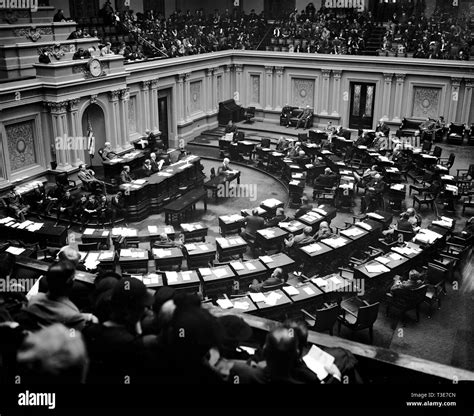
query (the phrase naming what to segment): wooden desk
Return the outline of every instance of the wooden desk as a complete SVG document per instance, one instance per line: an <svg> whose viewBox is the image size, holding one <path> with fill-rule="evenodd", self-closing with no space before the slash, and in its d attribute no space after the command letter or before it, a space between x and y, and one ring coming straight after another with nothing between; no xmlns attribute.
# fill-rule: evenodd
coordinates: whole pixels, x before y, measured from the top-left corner
<svg viewBox="0 0 474 416"><path fill-rule="evenodd" d="M289 272L292 266L294 265L295 261L290 257L284 253L279 253L268 256L260 256L259 258L268 270L272 271L277 268L282 268L285 272Z"/></svg>
<svg viewBox="0 0 474 416"><path fill-rule="evenodd" d="M243 216L236 214L231 215L227 215L218 217L220 233L224 238L226 234L235 232L240 233L241 229L245 226L245 220Z"/></svg>
<svg viewBox="0 0 474 416"><path fill-rule="evenodd" d="M166 285L172 287L180 292L193 293L197 293L201 291L201 282L198 275L196 271L192 270L188 271L182 271L178 272L174 271L166 271L163 276L165 281Z"/></svg>
<svg viewBox="0 0 474 416"><path fill-rule="evenodd" d="M219 261L234 256L238 256L243 260L243 254L247 251L248 245L246 241L239 236L226 238L222 237L220 238L216 238L216 245L218 257Z"/></svg>
<svg viewBox="0 0 474 416"><path fill-rule="evenodd" d="M234 280L235 276L232 270L229 266L218 266L220 267L204 268L199 268L198 273L202 282L203 292L206 297L217 297L228 293L232 293L234 286Z"/></svg>
<svg viewBox="0 0 474 416"><path fill-rule="evenodd" d="M143 237L140 236L140 240L144 239L145 241L149 241L151 250L153 247L153 243L160 240L162 234L166 234L169 239L174 240L176 236L176 231L172 225L162 226L149 225L145 231Z"/></svg>
<svg viewBox="0 0 474 416"><path fill-rule="evenodd" d="M104 177L108 180L119 177L125 165L130 166L131 173L136 171L136 170L140 169L147 155L144 151L136 150L117 157L111 160L107 160L103 161L104 173Z"/></svg>
<svg viewBox="0 0 474 416"><path fill-rule="evenodd" d="M94 229L90 228L86 228L82 234L81 239L83 243L98 243L102 245L110 246L110 238L111 234L110 230Z"/></svg>
<svg viewBox="0 0 474 416"><path fill-rule="evenodd" d="M152 251L153 257L155 261L155 265L157 270L169 268L173 266L177 266L179 271L181 268L182 261L184 257L183 253L181 249L176 247L171 247L169 248L153 248Z"/></svg>
<svg viewBox="0 0 474 416"><path fill-rule="evenodd" d="M165 222L167 225L174 222L178 222L186 219L191 211L195 210L195 207L198 201L202 200L204 205L204 210L207 211L207 190L200 188L188 192L174 201L168 204L164 207L165 215Z"/></svg>
<svg viewBox="0 0 474 416"><path fill-rule="evenodd" d="M133 248L128 249L120 249L119 261L122 271L130 272L131 269L133 271L138 270L144 270L146 274L148 271L148 266L149 254L148 250Z"/></svg>
<svg viewBox="0 0 474 416"><path fill-rule="evenodd" d="M268 228L262 229L256 232L256 244L263 248L264 250L276 248L281 248L284 239L288 234L288 232L277 227L272 227Z"/></svg>
<svg viewBox="0 0 474 416"><path fill-rule="evenodd" d="M230 308L229 307L225 308L228 310L232 310L239 311L245 313L251 313L257 311L257 308L254 303L249 296L243 296L241 297L229 299L227 300L234 306Z"/></svg>
<svg viewBox="0 0 474 416"><path fill-rule="evenodd" d="M244 218L245 217L252 215L253 211L256 210L259 216L266 219L270 218L271 214L271 213L261 207L255 207L257 208L253 208L245 209L241 210L241 214Z"/></svg>
<svg viewBox="0 0 474 416"><path fill-rule="evenodd" d="M279 228L283 229L282 230L295 235L301 234L306 226L306 225L301 222L297 220L291 220L293 221L286 222L282 222L278 224Z"/></svg>
<svg viewBox="0 0 474 416"><path fill-rule="evenodd" d="M364 238L368 236L369 233L365 230L360 227L354 225L345 230L341 230L340 232L341 236L348 238L353 241L357 241Z"/></svg>
<svg viewBox="0 0 474 416"><path fill-rule="evenodd" d="M196 244L190 243L184 245L186 259L188 264L188 268L191 268L195 264L201 265L205 263L213 262L215 258L216 253L216 249L213 245L209 244L199 243Z"/></svg>
<svg viewBox="0 0 474 416"><path fill-rule="evenodd" d="M276 209L280 207L284 207L284 203L274 198L270 198L261 202L260 207L262 208L269 213L270 218L271 217L275 216L276 210Z"/></svg>
<svg viewBox="0 0 474 416"><path fill-rule="evenodd" d="M286 293L279 289L274 291L256 294L251 293L249 296L253 301L257 308L256 313L260 316L266 317L270 319L281 320L285 317L286 313L287 307L292 304L292 300L286 295ZM263 294L265 300L258 301L254 300L259 296L260 298Z"/></svg>
<svg viewBox="0 0 474 416"><path fill-rule="evenodd" d="M28 220L22 223L11 217L5 217L0 220L0 234L4 240L12 239L13 240L20 240L26 243L33 243L37 242L44 248L49 242L57 245L67 245L67 228L63 226L55 226L53 222L47 220L39 223Z"/></svg>
<svg viewBox="0 0 474 416"><path fill-rule="evenodd" d="M87 254L84 259L84 266L89 270L95 270L98 268L105 270L111 271L115 271L115 266L116 254L114 250L103 250L101 251L91 251L87 252Z"/></svg>
<svg viewBox="0 0 474 416"><path fill-rule="evenodd" d="M269 273L269 269L258 259L243 262L241 261L233 261L229 264L235 275L238 282L239 289L247 290L249 285L251 284L254 279L263 280Z"/></svg>
<svg viewBox="0 0 474 416"><path fill-rule="evenodd" d="M229 189L231 182L235 180L237 181L237 184L240 184L240 175L241 175L240 171L232 171L231 173L227 173L223 172L223 173L215 176L215 177L204 183L204 189L212 191L212 195L215 199L216 203L219 196L224 197L228 196L227 193Z"/></svg>
<svg viewBox="0 0 474 416"><path fill-rule="evenodd" d="M208 232L208 227L204 223L198 222L192 223L182 223L180 226L185 239L185 241L199 240L204 242Z"/></svg>

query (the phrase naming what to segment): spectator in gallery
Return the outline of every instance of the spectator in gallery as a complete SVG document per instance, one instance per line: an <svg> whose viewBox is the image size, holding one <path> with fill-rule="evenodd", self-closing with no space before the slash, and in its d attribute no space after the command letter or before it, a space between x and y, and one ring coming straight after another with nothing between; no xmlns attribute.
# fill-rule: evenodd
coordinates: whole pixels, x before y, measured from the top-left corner
<svg viewBox="0 0 474 416"><path fill-rule="evenodd" d="M93 192L97 192L101 190L105 194L105 182L98 180L95 176L95 172L91 169L87 169L86 164L81 164L79 167L78 177L81 181L87 191Z"/></svg>
<svg viewBox="0 0 474 416"><path fill-rule="evenodd" d="M64 15L64 13L63 9L58 9L54 16L53 17L53 22L63 22L67 20Z"/></svg>
<svg viewBox="0 0 474 416"><path fill-rule="evenodd" d="M69 222L69 227L71 221L73 217L74 209L74 199L71 195L70 191L66 190L64 194L58 203L57 210L57 218L56 225L58 225L61 218L63 216L67 218Z"/></svg>
<svg viewBox="0 0 474 416"><path fill-rule="evenodd" d="M74 31L69 35L68 40L79 39L83 38L84 36L83 32L81 28L78 28L78 29Z"/></svg>
<svg viewBox="0 0 474 416"><path fill-rule="evenodd" d="M26 221L26 216L29 212L30 206L25 203L22 196L18 192L16 186L7 194L6 201L8 206L8 210L11 211L15 218L22 222Z"/></svg>
<svg viewBox="0 0 474 416"><path fill-rule="evenodd" d="M90 221L94 216L98 217L99 202L97 201L95 196L94 194L90 194L86 203L85 203L81 217L81 224L83 229Z"/></svg>
<svg viewBox="0 0 474 416"><path fill-rule="evenodd" d="M124 200L122 191L119 191L118 193L111 198L111 209L112 223L112 227L115 225L117 218L124 218L126 213L125 201Z"/></svg>
<svg viewBox="0 0 474 416"><path fill-rule="evenodd" d="M298 120L295 129L297 129L302 125L303 125L303 129L307 129L309 125L309 123L313 113L310 107L311 106L306 106L306 107L303 111L298 118Z"/></svg>
<svg viewBox="0 0 474 416"><path fill-rule="evenodd" d="M127 164L126 166L124 166L122 171L120 175L120 180L122 184L132 182L133 179L130 174L130 168Z"/></svg>

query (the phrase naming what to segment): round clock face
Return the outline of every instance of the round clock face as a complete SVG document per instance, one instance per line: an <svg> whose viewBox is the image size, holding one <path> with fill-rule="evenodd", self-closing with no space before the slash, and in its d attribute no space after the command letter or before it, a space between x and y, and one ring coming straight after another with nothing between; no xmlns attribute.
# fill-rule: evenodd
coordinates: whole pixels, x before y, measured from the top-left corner
<svg viewBox="0 0 474 416"><path fill-rule="evenodd" d="M89 68L91 75L95 77L99 76L102 72L102 69L100 61L96 59L94 59L89 62Z"/></svg>

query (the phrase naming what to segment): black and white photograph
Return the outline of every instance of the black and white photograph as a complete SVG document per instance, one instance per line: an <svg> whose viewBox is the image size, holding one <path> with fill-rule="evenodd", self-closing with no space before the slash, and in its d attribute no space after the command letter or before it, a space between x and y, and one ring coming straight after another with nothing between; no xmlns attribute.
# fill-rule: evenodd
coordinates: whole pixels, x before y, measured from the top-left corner
<svg viewBox="0 0 474 416"><path fill-rule="evenodd" d="M402 414L474 414L474 0L0 0L0 414L69 414L68 410L195 410L240 408L356 412L395 410Z"/></svg>

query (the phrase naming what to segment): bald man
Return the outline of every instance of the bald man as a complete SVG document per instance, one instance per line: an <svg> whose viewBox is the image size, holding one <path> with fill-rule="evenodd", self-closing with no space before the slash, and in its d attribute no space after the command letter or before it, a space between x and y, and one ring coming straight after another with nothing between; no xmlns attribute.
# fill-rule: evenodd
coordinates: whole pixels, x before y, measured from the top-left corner
<svg viewBox="0 0 474 416"><path fill-rule="evenodd" d="M116 153L113 152L111 147L111 143L110 142L106 142L101 156L104 161L111 160L117 157Z"/></svg>

